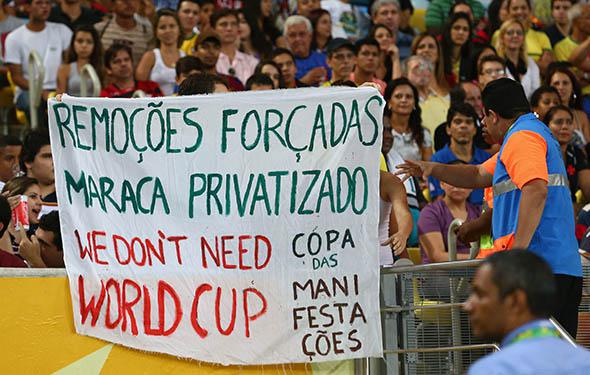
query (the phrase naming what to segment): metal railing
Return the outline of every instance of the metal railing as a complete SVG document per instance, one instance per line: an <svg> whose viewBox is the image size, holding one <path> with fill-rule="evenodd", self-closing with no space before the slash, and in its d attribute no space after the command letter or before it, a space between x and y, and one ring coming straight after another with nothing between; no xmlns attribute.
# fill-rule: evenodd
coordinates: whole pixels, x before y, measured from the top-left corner
<svg viewBox="0 0 590 375"><path fill-rule="evenodd" d="M94 67L90 64L85 64L80 70L80 93L81 97L87 97L89 96L94 97L98 97L102 88L100 80L96 71ZM92 95L88 95L88 80L92 81Z"/></svg>
<svg viewBox="0 0 590 375"><path fill-rule="evenodd" d="M39 114L38 109L41 103L41 100L45 75L45 70L40 55L34 50L32 50L29 55L28 62L29 101L30 121L30 125L33 130L38 128L39 124Z"/></svg>

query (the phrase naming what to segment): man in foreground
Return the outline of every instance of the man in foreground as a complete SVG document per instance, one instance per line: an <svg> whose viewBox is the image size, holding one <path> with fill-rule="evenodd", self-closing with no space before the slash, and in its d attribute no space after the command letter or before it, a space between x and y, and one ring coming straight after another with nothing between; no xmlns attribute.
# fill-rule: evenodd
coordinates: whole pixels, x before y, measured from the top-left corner
<svg viewBox="0 0 590 375"><path fill-rule="evenodd" d="M557 291L551 269L547 263L530 251L513 250L508 252L496 253L484 260L475 275L470 296L463 306L464 310L468 313L474 334L479 337L501 343L501 350L479 360L470 367L468 375L489 374L590 374L590 352L575 346L560 338L558 331L548 319L551 314Z"/></svg>

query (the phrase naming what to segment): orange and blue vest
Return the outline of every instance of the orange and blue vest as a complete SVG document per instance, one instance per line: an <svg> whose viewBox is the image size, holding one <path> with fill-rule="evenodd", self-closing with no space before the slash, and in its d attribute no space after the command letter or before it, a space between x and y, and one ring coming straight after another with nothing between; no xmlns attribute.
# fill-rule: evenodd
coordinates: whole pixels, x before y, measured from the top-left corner
<svg viewBox="0 0 590 375"><path fill-rule="evenodd" d="M542 137L547 146L546 159L537 161L541 163L546 163L548 175L548 193L541 219L538 226L533 235L528 249L545 259L551 267L554 274L561 274L582 277L582 268L575 233L574 215L567 175L561 153L560 146L548 127L536 118L534 114L530 113L519 117L506 134L500 150L493 176L494 208L492 223L492 232L494 236L494 247L498 250L511 249L517 226L521 195L521 191L511 179L501 158L502 153L509 138L517 132L522 131L533 132Z"/></svg>

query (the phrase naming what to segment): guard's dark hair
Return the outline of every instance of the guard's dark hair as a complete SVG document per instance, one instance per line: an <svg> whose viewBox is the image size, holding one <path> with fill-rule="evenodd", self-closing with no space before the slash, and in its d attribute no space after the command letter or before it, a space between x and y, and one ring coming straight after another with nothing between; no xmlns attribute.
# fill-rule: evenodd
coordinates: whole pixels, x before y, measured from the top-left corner
<svg viewBox="0 0 590 375"><path fill-rule="evenodd" d="M254 74L250 77L249 78L246 83L246 91L250 91L251 90L253 85L259 85L270 86L274 88L274 83L273 81L268 75L260 73L261 74Z"/></svg>
<svg viewBox="0 0 590 375"><path fill-rule="evenodd" d="M550 267L542 258L530 251L514 249L513 250L494 253L483 261L482 265L490 265L492 273L492 281L498 289L500 299L502 299L519 289L525 292L530 312L536 317L541 318L548 318L552 312L556 293L556 289L553 272Z"/></svg>
<svg viewBox="0 0 590 375"><path fill-rule="evenodd" d="M510 119L515 118L522 114L530 112L530 106L523 88L520 83L508 78L500 78L489 83L482 92L482 97L484 108L486 112L492 110L504 119Z"/></svg>
<svg viewBox="0 0 590 375"><path fill-rule="evenodd" d="M2 228L0 230L0 237L2 237L8 228L9 225L11 220L11 211L10 206L6 197L2 196L0 196L0 223L2 224Z"/></svg>
<svg viewBox="0 0 590 375"><path fill-rule="evenodd" d="M446 126L450 128L453 118L457 115L455 114L460 114L469 117L473 119L474 126L477 126L478 117L473 107L468 103L462 102L464 103L454 103L449 109L447 113L447 117Z"/></svg>
<svg viewBox="0 0 590 375"><path fill-rule="evenodd" d="M53 243L57 248L58 250L63 251L63 244L60 230L60 226L59 215L58 211L53 211L49 213L42 216L39 221L39 228L40 228L46 231L52 232L54 236Z"/></svg>

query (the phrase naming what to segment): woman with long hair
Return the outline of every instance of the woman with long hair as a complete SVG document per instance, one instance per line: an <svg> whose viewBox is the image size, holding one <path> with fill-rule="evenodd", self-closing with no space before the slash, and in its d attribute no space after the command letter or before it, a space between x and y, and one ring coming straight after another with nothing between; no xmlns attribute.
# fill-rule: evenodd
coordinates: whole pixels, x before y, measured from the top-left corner
<svg viewBox="0 0 590 375"><path fill-rule="evenodd" d="M332 40L332 21L330 13L327 10L319 8L311 11L308 18L311 22L313 30L313 34L311 46L311 50L315 50L321 53L325 52L327 44Z"/></svg>
<svg viewBox="0 0 590 375"><path fill-rule="evenodd" d="M446 77L450 87L452 87L459 82L467 79L471 71L470 61L471 51L471 44L472 26L469 16L465 13L455 13L445 26L442 36L441 44L442 52L442 58Z"/></svg>
<svg viewBox="0 0 590 375"><path fill-rule="evenodd" d="M580 188L586 199L590 198L590 167L586 156L583 150L571 142L574 135L574 113L568 106L562 105L557 105L549 110L545 116L544 123L548 126L559 143L568 176L572 199L575 203L576 199L575 194Z"/></svg>
<svg viewBox="0 0 590 375"><path fill-rule="evenodd" d="M244 2L244 6L241 11L250 29L250 37L252 49L256 51L259 58L264 59L269 58L272 51L273 45L277 47L283 48L287 47L285 39L275 25L275 20L272 13L273 0L249 0Z"/></svg>
<svg viewBox="0 0 590 375"><path fill-rule="evenodd" d="M439 96L445 96L449 94L449 85L445 76L444 63L441 57L443 54L439 43L434 35L429 33L423 33L414 38L411 49L412 55L418 55L430 61L434 68L434 76L430 83L432 88Z"/></svg>
<svg viewBox="0 0 590 375"><path fill-rule="evenodd" d="M574 133L572 142L583 150L590 139L590 123L586 114L582 109L582 98L580 85L572 71L568 67L558 65L556 66L551 66L546 76L546 84L555 87L559 93L562 104L567 106L572 109L574 124Z"/></svg>
<svg viewBox="0 0 590 375"><path fill-rule="evenodd" d="M531 57L527 55L527 47L525 41L525 28L522 22L517 19L511 19L504 22L499 30L499 36L497 39L495 47L499 56L504 58L507 70L507 76L521 83L528 99L532 94L541 85L539 68Z"/></svg>
<svg viewBox="0 0 590 375"><path fill-rule="evenodd" d="M432 153L432 138L429 132L422 126L421 113L419 102L419 95L417 90L407 78L399 78L389 82L384 93L384 97L391 115L390 119L393 137L396 150L405 160L430 160Z"/></svg>
<svg viewBox="0 0 590 375"><path fill-rule="evenodd" d="M401 75L401 66L399 56L399 50L395 43L395 40L393 34L389 28L382 24L375 24L369 33L369 37L376 40L379 44L381 54L380 55L380 65L376 74L377 78L386 82L393 79L399 78Z"/></svg>
<svg viewBox="0 0 590 375"><path fill-rule="evenodd" d="M70 46L68 49L65 62L61 64L58 70L57 81L57 94L67 93L74 96L81 96L81 81L80 70L84 65L89 64L94 68L101 82L104 76L103 59L103 51L101 42L98 34L95 28L91 25L82 25L76 29L72 36ZM92 81L87 80L87 86L90 91L92 90Z"/></svg>
<svg viewBox="0 0 590 375"><path fill-rule="evenodd" d="M468 80L473 81L477 81L479 76L478 67L482 59L487 56L493 55L497 55L496 49L492 46L488 44L474 44L472 50L470 61L472 62L472 68Z"/></svg>
<svg viewBox="0 0 590 375"><path fill-rule="evenodd" d="M156 48L148 51L143 55L136 69L135 78L140 81L150 80L158 83L164 95L169 96L173 94L176 81L175 63L186 54L180 48L182 41L182 36L180 22L176 13L168 9L162 9L157 12L154 24L154 32Z"/></svg>

